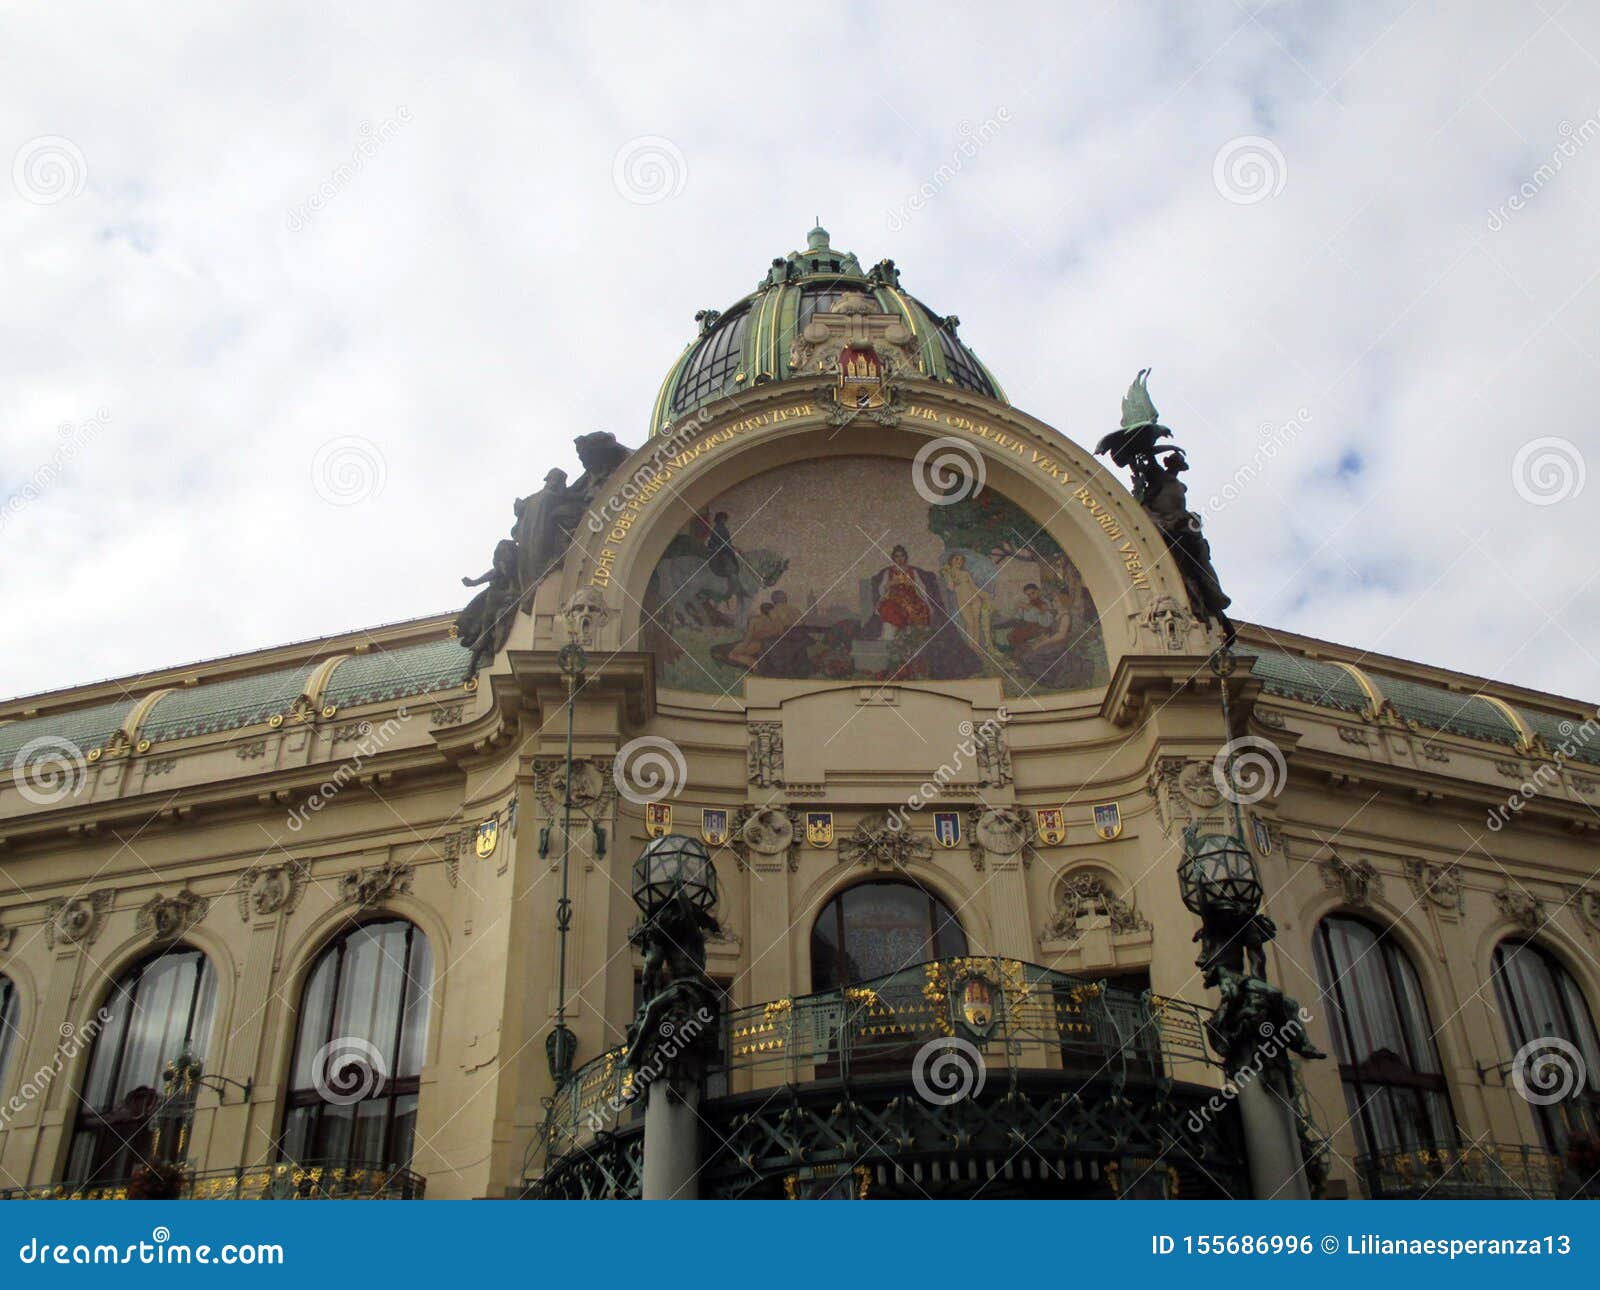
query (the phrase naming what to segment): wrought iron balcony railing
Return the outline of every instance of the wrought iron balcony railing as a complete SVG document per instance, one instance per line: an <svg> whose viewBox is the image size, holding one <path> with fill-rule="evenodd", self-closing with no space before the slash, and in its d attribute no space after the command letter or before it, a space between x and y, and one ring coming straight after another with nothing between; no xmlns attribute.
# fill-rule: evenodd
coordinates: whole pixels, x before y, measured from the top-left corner
<svg viewBox="0 0 1600 1290"><path fill-rule="evenodd" d="M933 1083L941 1076L936 1061L982 1060L987 1081L1000 1072L1057 1070L1112 1083L1132 1078L1177 1079L1184 1070L1216 1065L1206 1050L1203 1023L1208 1011L1191 1003L1126 990L1007 958L963 957L923 963L856 986L731 1010L720 1017L720 1054L708 1080L713 1096L816 1081L919 1077ZM556 1094L546 1123L541 1155L551 1163L597 1134L622 1129L634 1116L634 1075L620 1046L579 1067ZM946 1040L950 1054L929 1046ZM970 1047L955 1054L958 1041Z"/></svg>
<svg viewBox="0 0 1600 1290"><path fill-rule="evenodd" d="M1550 1152L1524 1145L1487 1143L1443 1144L1436 1143L1369 1154L1359 1157L1356 1164L1372 1199L1548 1199L1565 1195L1563 1160Z"/></svg>
<svg viewBox="0 0 1600 1290"><path fill-rule="evenodd" d="M180 1199L331 1199L423 1199L426 1188L426 1179L412 1171L388 1165L359 1163L280 1162L258 1166L184 1174ZM90 1184L67 1183L0 1190L0 1200L35 1199L128 1199L129 1180Z"/></svg>

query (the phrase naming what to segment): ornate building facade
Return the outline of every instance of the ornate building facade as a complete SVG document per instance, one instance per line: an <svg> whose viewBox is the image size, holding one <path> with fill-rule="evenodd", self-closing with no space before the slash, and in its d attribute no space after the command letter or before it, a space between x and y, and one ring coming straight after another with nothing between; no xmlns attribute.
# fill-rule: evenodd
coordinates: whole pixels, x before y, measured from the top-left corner
<svg viewBox="0 0 1600 1290"><path fill-rule="evenodd" d="M643 1126L623 1048L642 1000L630 866L653 835L703 837L720 880L705 967L723 1002L708 1028L699 1194L733 1196L1249 1195L1239 1118L1206 1029L1212 1007L1176 874L1188 831L1244 834L1277 935L1264 948L1267 975L1298 1001L1321 1061L1297 1061L1295 1111L1310 1172L1326 1195L1551 1195L1582 1188L1600 1100L1600 890L1593 886L1600 814L1600 731L1594 705L1240 623L1225 713L1214 657L1233 629L1143 478L1136 493L1074 440L1016 408L945 317L908 293L888 260L867 271L818 229L732 308L709 312L663 385L641 447L585 435L579 480L555 472L527 499L466 611L12 701L0 717L0 1188L11 1194L369 1195L451 1197L637 1194Z"/></svg>

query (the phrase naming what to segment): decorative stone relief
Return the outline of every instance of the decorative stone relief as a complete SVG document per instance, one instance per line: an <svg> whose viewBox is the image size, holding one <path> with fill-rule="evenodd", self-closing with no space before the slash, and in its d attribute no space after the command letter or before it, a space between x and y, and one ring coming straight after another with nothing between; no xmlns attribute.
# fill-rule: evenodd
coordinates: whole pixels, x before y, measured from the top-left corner
<svg viewBox="0 0 1600 1290"><path fill-rule="evenodd" d="M968 811L968 834L974 868L982 872L987 858L993 858L997 864L1010 863L1018 854L1024 867L1031 865L1034 828L1031 812L1016 806L988 809L975 808Z"/></svg>
<svg viewBox="0 0 1600 1290"><path fill-rule="evenodd" d="M561 618L566 629L569 642L586 649L594 647L599 633L612 614L599 589L591 586L584 586L579 589L561 612Z"/></svg>
<svg viewBox="0 0 1600 1290"><path fill-rule="evenodd" d="M838 844L839 862L845 864L862 864L878 870L903 869L913 861L927 861L931 855L931 844L916 834L888 812L872 813L862 819L850 834L840 839Z"/></svg>
<svg viewBox="0 0 1600 1290"><path fill-rule="evenodd" d="M177 759L172 757L151 759L146 766L148 776L163 775L173 770L177 763Z"/></svg>
<svg viewBox="0 0 1600 1290"><path fill-rule="evenodd" d="M1494 893L1493 898L1500 913L1525 933L1536 933L1546 921L1543 901L1521 890L1507 888Z"/></svg>
<svg viewBox="0 0 1600 1290"><path fill-rule="evenodd" d="M1408 858L1404 863L1405 874L1415 895L1448 914L1459 915L1464 904L1464 887L1456 865L1441 865Z"/></svg>
<svg viewBox="0 0 1600 1290"><path fill-rule="evenodd" d="M1506 778L1521 781L1524 777L1524 766L1519 762L1507 760L1495 760L1493 764L1496 771Z"/></svg>
<svg viewBox="0 0 1600 1290"><path fill-rule="evenodd" d="M987 786L1003 787L1013 782L1012 764L1003 726L996 720L984 720L973 732L980 781Z"/></svg>
<svg viewBox="0 0 1600 1290"><path fill-rule="evenodd" d="M111 905L115 895L114 889L102 889L81 896L53 900L47 903L45 932L47 943L52 948L57 944L91 944L103 928L105 916Z"/></svg>
<svg viewBox="0 0 1600 1290"><path fill-rule="evenodd" d="M430 724L434 727L441 727L460 723L463 717L464 705L459 703L432 708L430 715Z"/></svg>
<svg viewBox="0 0 1600 1290"><path fill-rule="evenodd" d="M1442 748L1427 741L1421 741L1419 745L1421 752L1425 759L1439 763L1448 764L1451 756Z"/></svg>
<svg viewBox="0 0 1600 1290"><path fill-rule="evenodd" d="M1191 631L1198 625L1195 617L1172 596L1162 594L1145 610L1128 615L1138 630L1141 647L1154 652L1183 653L1188 651Z"/></svg>
<svg viewBox="0 0 1600 1290"><path fill-rule="evenodd" d="M236 757L241 760L249 760L261 758L265 754L266 744L264 739L260 739L241 744L236 747Z"/></svg>
<svg viewBox="0 0 1600 1290"><path fill-rule="evenodd" d="M342 877L340 886L343 899L362 908L373 907L394 896L409 892L413 875L412 865L404 863L389 861L377 866L348 872Z"/></svg>
<svg viewBox="0 0 1600 1290"><path fill-rule="evenodd" d="M334 743L351 742L371 735L372 729L370 722L362 720L347 723L337 727L333 730L332 737Z"/></svg>
<svg viewBox="0 0 1600 1290"><path fill-rule="evenodd" d="M1164 831L1170 836L1193 824L1223 824L1222 815L1217 809L1223 799L1213 777L1213 762L1209 759L1164 757L1157 760L1146 786L1148 793L1155 803L1157 818Z"/></svg>
<svg viewBox="0 0 1600 1290"><path fill-rule="evenodd" d="M1282 714L1273 710L1257 707L1254 712L1254 718L1258 723L1267 728L1281 731L1287 729L1287 720Z"/></svg>
<svg viewBox="0 0 1600 1290"><path fill-rule="evenodd" d="M1342 741L1364 747L1371 745L1366 731L1358 727L1339 725L1337 729L1338 735Z"/></svg>
<svg viewBox="0 0 1600 1290"><path fill-rule="evenodd" d="M1600 891L1586 888L1569 888L1569 901L1578 914L1587 931L1600 934ZM7 934L0 929L0 939Z"/></svg>
<svg viewBox="0 0 1600 1290"><path fill-rule="evenodd" d="M1374 895L1382 895L1382 876L1370 861L1363 859L1348 861L1335 853L1330 855L1320 866L1325 886L1341 891L1344 900L1348 905L1367 906Z"/></svg>
<svg viewBox="0 0 1600 1290"><path fill-rule="evenodd" d="M803 835L803 825L800 811L786 808L745 806L736 811L731 826L734 852L741 866L750 865L775 867L785 862L790 871L798 870L799 842Z"/></svg>
<svg viewBox="0 0 1600 1290"><path fill-rule="evenodd" d="M151 935L155 940L164 942L176 940L206 917L210 901L186 888L171 897L153 895L139 910L136 917L136 929Z"/></svg>
<svg viewBox="0 0 1600 1290"><path fill-rule="evenodd" d="M264 916L280 912L292 912L298 903L309 877L310 865L306 860L293 860L285 863L267 866L253 866L240 874L234 886L241 920L248 923L252 916Z"/></svg>
<svg viewBox="0 0 1600 1290"><path fill-rule="evenodd" d="M616 784L610 772L611 763L609 759L582 758L573 760L571 794L573 804L599 820L609 812L616 795ZM534 762L535 792L544 814L552 820L560 818L567 791L567 766L564 758L541 758Z"/></svg>
<svg viewBox="0 0 1600 1290"><path fill-rule="evenodd" d="M749 724L748 781L760 788L782 787L783 782L783 735L781 721L757 721Z"/></svg>
<svg viewBox="0 0 1600 1290"><path fill-rule="evenodd" d="M1080 872L1063 879L1058 889L1054 914L1041 930L1041 940L1075 943L1086 931L1103 926L1115 933L1149 930L1152 925L1134 909L1130 902L1118 896L1102 876L1091 872Z"/></svg>

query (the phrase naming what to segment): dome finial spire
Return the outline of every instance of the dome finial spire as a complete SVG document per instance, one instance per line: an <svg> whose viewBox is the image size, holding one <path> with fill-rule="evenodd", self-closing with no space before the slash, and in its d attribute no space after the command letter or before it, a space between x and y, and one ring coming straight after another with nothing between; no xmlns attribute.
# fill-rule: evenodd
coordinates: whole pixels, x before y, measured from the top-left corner
<svg viewBox="0 0 1600 1290"><path fill-rule="evenodd" d="M829 232L820 225L820 216L817 216L815 227L807 234L807 249L813 251L830 249Z"/></svg>

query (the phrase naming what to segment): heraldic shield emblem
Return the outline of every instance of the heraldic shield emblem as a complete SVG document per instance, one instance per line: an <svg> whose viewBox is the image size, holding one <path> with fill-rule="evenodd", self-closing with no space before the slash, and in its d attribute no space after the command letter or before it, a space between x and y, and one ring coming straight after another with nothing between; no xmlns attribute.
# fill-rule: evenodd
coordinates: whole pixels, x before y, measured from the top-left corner
<svg viewBox="0 0 1600 1290"><path fill-rule="evenodd" d="M497 846L499 829L498 816L479 823L475 835L475 853L480 858L487 858L493 854Z"/></svg>
<svg viewBox="0 0 1600 1290"><path fill-rule="evenodd" d="M1063 808L1036 808L1035 814L1036 833L1041 843L1048 846L1058 845L1064 841L1066 836L1066 828Z"/></svg>
<svg viewBox="0 0 1600 1290"><path fill-rule="evenodd" d="M959 813L951 811L934 813L934 836L939 845L945 848L955 848L960 842L961 830Z"/></svg>
<svg viewBox="0 0 1600 1290"><path fill-rule="evenodd" d="M1122 821L1119 804L1114 803L1098 804L1093 808L1094 823L1097 835L1104 840L1116 839L1122 831Z"/></svg>
<svg viewBox="0 0 1600 1290"><path fill-rule="evenodd" d="M662 837L670 831L672 823L672 808L670 803L662 802L647 802L645 806L645 823L648 837Z"/></svg>
<svg viewBox="0 0 1600 1290"><path fill-rule="evenodd" d="M704 808L701 813L701 837L709 846L720 846L727 842L729 831L729 815L726 809Z"/></svg>
<svg viewBox="0 0 1600 1290"><path fill-rule="evenodd" d="M826 847L832 844L834 837L833 816L831 812L808 812L806 816L806 835L808 843L814 847Z"/></svg>
<svg viewBox="0 0 1600 1290"><path fill-rule="evenodd" d="M969 974L956 981L953 1002L957 1005L959 1022L978 1039L988 1039L998 1020L997 996L994 984L981 975Z"/></svg>

